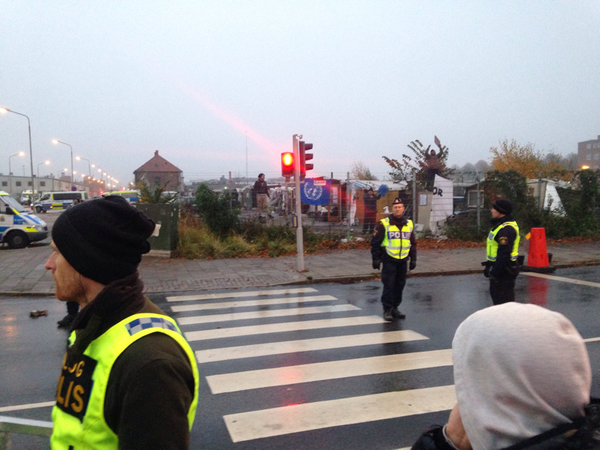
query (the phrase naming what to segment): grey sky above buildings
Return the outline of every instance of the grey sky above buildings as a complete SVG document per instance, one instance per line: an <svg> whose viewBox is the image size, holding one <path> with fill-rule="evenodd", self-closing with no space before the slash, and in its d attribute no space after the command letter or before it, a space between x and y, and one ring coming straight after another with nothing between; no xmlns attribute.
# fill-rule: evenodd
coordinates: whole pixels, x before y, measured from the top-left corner
<svg viewBox="0 0 600 450"><path fill-rule="evenodd" d="M362 161L381 179L389 170L381 156L400 158L411 140L418 139L428 146L436 134L449 149L451 166L491 159L489 149L505 138L534 144L539 151L566 154L577 151L577 143L600 135L600 2L596 0L558 1L451 1L253 0L127 1L0 0L0 105L30 116L35 166L47 158L53 164L40 167L40 175L70 167L69 147L51 144L53 137L73 145L74 154L90 160L123 183L134 180L132 172L152 157L155 151L182 170L186 180L217 178L231 171L233 176L280 175L280 153L291 149L293 134L300 133L314 145L314 174L344 178L354 161ZM0 115L0 172L8 173L8 156L28 149L27 120L13 114ZM28 158L11 159L14 174L29 174ZM76 172L88 172L87 161L75 161Z"/></svg>

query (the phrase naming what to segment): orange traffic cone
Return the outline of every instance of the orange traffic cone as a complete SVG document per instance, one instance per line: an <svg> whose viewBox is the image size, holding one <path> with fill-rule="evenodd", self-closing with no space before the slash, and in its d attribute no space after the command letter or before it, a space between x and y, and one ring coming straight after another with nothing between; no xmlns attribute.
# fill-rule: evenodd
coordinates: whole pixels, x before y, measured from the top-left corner
<svg viewBox="0 0 600 450"><path fill-rule="evenodd" d="M527 266L523 266L520 270L527 272L527 271L543 273L547 273L555 271L555 267L550 265L550 260L547 251L545 232L545 228L532 228L530 234L530 242L527 262Z"/></svg>

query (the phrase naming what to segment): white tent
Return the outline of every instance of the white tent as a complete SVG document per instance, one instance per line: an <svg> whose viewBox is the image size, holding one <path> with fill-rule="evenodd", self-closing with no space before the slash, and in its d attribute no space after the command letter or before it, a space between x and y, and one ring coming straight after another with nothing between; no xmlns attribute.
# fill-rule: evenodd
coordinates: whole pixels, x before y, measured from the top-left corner
<svg viewBox="0 0 600 450"><path fill-rule="evenodd" d="M429 227L432 234L437 235L440 233L440 227L442 222L448 217L453 214L453 181L442 177L436 174L434 184L431 206L431 211Z"/></svg>

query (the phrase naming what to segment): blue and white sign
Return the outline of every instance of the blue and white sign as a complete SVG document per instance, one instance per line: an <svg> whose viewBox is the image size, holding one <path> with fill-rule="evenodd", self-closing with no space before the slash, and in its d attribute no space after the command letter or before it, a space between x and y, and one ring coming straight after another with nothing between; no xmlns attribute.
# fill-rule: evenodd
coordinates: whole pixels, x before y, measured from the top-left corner
<svg viewBox="0 0 600 450"><path fill-rule="evenodd" d="M304 184L300 186L301 194L301 202L310 205L325 205L330 203L330 196L331 180L323 180L308 178L306 178Z"/></svg>

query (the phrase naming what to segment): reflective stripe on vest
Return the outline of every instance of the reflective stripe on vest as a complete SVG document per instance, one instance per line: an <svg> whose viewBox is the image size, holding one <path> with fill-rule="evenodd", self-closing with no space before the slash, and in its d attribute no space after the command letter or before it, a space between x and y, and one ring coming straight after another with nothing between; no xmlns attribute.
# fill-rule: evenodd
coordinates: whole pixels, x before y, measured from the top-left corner
<svg viewBox="0 0 600 450"><path fill-rule="evenodd" d="M389 217L381 220L381 222L385 229L385 236L381 245L386 248L386 253L390 256L397 259L403 259L408 257L411 246L410 237L413 230L413 222L409 219L406 225L403 226L401 230L395 225L390 225Z"/></svg>
<svg viewBox="0 0 600 450"><path fill-rule="evenodd" d="M107 425L104 415L104 405L107 385L114 362L129 345L151 333L163 333L174 339L187 354L193 371L195 387L193 400L188 412L188 422L191 429L195 416L198 400L199 376L194 353L181 333L174 320L166 316L154 314L136 314L125 319L91 342L82 356L67 367L65 354L61 376L58 384L56 398L57 402L52 411L52 418L54 425L51 441L51 449L118 449L118 437ZM76 336L74 331L69 339L71 345L75 342Z"/></svg>
<svg viewBox="0 0 600 450"><path fill-rule="evenodd" d="M514 228L516 232L516 236L511 253L511 260L516 262L518 254L518 248L520 240L518 224L514 221L509 222L505 222L499 226L495 229L491 230L488 236L486 248L487 256L487 260L490 261L495 262L496 260L498 249L498 242L496 242L495 238L497 234L500 230L506 226L510 226Z"/></svg>

